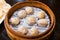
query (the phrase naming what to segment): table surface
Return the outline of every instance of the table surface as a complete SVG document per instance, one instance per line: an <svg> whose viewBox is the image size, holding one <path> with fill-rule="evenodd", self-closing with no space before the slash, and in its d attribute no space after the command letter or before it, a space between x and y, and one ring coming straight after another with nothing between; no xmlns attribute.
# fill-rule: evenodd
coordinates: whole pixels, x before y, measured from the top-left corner
<svg viewBox="0 0 60 40"><path fill-rule="evenodd" d="M56 25L51 37L52 38L47 39L50 40L60 40L60 18L59 20L60 14L60 0L37 0L44 3L50 7L54 13L56 18ZM4 21L1 25L0 23L0 40L10 40L9 37L8 37L4 27ZM16 3L20 1L21 2L25 1L23 0L7 0L5 1L11 5L11 6Z"/></svg>

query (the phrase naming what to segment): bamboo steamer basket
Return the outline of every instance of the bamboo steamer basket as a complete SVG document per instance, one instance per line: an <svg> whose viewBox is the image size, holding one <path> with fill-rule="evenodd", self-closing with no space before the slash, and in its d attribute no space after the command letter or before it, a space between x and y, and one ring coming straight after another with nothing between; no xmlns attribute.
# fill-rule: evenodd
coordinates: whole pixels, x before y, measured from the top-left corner
<svg viewBox="0 0 60 40"><path fill-rule="evenodd" d="M48 39L49 36L52 32L55 26L55 17L53 13L49 7L43 3L36 1L29 1L25 2L19 2L12 6L12 7L8 12L8 13L5 18L4 22L5 28L7 32L7 33L11 40L41 40ZM24 7L25 6L29 6L41 8L46 11L49 16L50 20L50 25L48 29L46 31L39 35L35 36L29 36L23 35L20 33L15 32L10 26L8 22L9 17L11 16L14 11L20 8Z"/></svg>

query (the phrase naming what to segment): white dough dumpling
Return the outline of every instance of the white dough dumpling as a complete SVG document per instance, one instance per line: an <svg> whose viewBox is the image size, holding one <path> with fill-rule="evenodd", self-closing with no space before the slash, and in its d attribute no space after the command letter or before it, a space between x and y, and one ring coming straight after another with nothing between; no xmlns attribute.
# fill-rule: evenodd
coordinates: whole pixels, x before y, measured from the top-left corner
<svg viewBox="0 0 60 40"><path fill-rule="evenodd" d="M41 11L37 12L37 18L41 19L45 17L44 11Z"/></svg>
<svg viewBox="0 0 60 40"><path fill-rule="evenodd" d="M9 21L11 24L15 25L19 24L20 21L18 17L11 17Z"/></svg>
<svg viewBox="0 0 60 40"><path fill-rule="evenodd" d="M48 25L48 21L45 19L41 19L37 21L37 24L42 27L44 27Z"/></svg>
<svg viewBox="0 0 60 40"><path fill-rule="evenodd" d="M32 14L33 12L33 8L31 7L26 7L25 10L27 13L28 14Z"/></svg>
<svg viewBox="0 0 60 40"><path fill-rule="evenodd" d="M35 23L35 18L31 16L29 18L28 16L27 23L27 24L32 25Z"/></svg>
<svg viewBox="0 0 60 40"><path fill-rule="evenodd" d="M26 27L22 26L19 25L17 31L23 33L21 34L26 34L28 31Z"/></svg>
<svg viewBox="0 0 60 40"><path fill-rule="evenodd" d="M36 27L32 27L29 31L29 35L34 36L40 35L39 34L39 32L37 28Z"/></svg>
<svg viewBox="0 0 60 40"><path fill-rule="evenodd" d="M18 13L18 17L21 18L25 18L27 14L25 10L20 10Z"/></svg>

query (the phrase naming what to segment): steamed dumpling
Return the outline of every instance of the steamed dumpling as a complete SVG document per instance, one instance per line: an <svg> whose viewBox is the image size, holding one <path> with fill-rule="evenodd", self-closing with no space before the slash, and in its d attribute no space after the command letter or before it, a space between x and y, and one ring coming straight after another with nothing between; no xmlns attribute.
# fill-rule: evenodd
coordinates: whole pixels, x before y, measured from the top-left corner
<svg viewBox="0 0 60 40"><path fill-rule="evenodd" d="M37 24L42 27L47 26L48 22L46 19L41 19L39 20L38 20Z"/></svg>
<svg viewBox="0 0 60 40"><path fill-rule="evenodd" d="M39 32L37 28L36 27L32 27L29 31L29 35L34 36L40 35L39 34Z"/></svg>
<svg viewBox="0 0 60 40"><path fill-rule="evenodd" d="M18 13L19 18L23 18L26 17L27 14L25 10L20 10Z"/></svg>
<svg viewBox="0 0 60 40"><path fill-rule="evenodd" d="M19 20L20 21L18 17L11 17L9 21L11 24L15 25L19 24Z"/></svg>
<svg viewBox="0 0 60 40"><path fill-rule="evenodd" d="M28 16L27 23L27 24L32 25L36 22L35 21L34 17L30 16L29 18Z"/></svg>
<svg viewBox="0 0 60 40"><path fill-rule="evenodd" d="M37 18L41 19L45 17L44 11L41 11L37 12Z"/></svg>
<svg viewBox="0 0 60 40"><path fill-rule="evenodd" d="M23 33L21 34L26 34L28 31L26 27L22 26L19 25L17 31Z"/></svg>
<svg viewBox="0 0 60 40"><path fill-rule="evenodd" d="M28 14L32 14L33 12L33 8L31 7L26 7L25 10L27 13Z"/></svg>

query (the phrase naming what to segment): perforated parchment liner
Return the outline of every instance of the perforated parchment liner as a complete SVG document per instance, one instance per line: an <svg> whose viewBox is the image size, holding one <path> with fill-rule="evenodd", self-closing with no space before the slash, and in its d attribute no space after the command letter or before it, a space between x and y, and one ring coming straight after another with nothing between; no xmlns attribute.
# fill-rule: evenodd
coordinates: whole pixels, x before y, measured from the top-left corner
<svg viewBox="0 0 60 40"><path fill-rule="evenodd" d="M23 26L28 28L29 29L34 26L37 28L40 33L42 33L46 31L49 27L50 23L50 21L49 17L45 11L44 10L45 18L48 22L48 25L45 27L41 27L36 25L38 24L36 23L32 26L30 26L26 23L26 19L30 16L33 16L35 18L36 22L37 22L38 18L36 16L37 12L42 10L43 11L42 9L34 7L31 7L34 9L34 13L30 15L28 15L24 18L19 20L22 20L19 22L21 23L16 26L15 27L10 24L11 28L16 31L18 27L18 25L23 25ZM11 17L13 17L17 16L18 17L17 15L18 11L24 9L25 7L24 6L23 8L16 10ZM27 6L26 5L26 7L27 7Z"/></svg>

